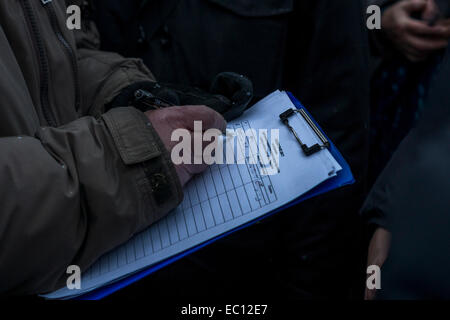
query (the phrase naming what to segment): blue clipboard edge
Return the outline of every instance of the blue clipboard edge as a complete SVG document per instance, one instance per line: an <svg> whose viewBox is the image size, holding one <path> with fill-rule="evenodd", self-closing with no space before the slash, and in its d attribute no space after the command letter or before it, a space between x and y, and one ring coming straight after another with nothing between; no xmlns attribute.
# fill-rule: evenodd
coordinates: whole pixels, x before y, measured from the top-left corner
<svg viewBox="0 0 450 320"><path fill-rule="evenodd" d="M114 283L105 286L74 299L79 300L100 300L132 284L173 263L211 244L236 232L244 229L256 223L273 215L307 200L326 193L333 190L356 183L350 167L334 144L331 142L330 151L337 161L343 168L337 175L337 176L326 181L309 192L288 204L273 211L259 218L254 220L214 238L175 256L167 259L159 263L144 270L140 271ZM292 93L286 92L295 106L299 109L304 109L308 114L320 130L326 135L315 120L298 99L296 99ZM330 142L331 140L327 137Z"/></svg>

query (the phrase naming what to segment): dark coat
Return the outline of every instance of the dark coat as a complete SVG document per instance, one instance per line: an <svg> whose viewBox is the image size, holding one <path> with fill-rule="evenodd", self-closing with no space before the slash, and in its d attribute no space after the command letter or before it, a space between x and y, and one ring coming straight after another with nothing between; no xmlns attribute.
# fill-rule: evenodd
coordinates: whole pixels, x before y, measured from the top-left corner
<svg viewBox="0 0 450 320"><path fill-rule="evenodd" d="M207 89L214 76L223 71L231 71L244 74L255 82L257 96L262 97L274 89L282 86L281 72L283 65L287 33L287 22L286 15L293 11L293 0L283 0L279 1L269 0L255 2L251 0L239 1L215 0L185 1L176 0L154 1L128 0L95 0L99 9L97 17L104 49L117 51L128 56L140 56L157 76L159 81L196 86Z"/></svg>
<svg viewBox="0 0 450 320"><path fill-rule="evenodd" d="M98 35L89 20L85 19L82 32L65 29L66 1L43 2L38 0L0 2L0 245L0 294L36 294L58 289L66 284L68 265L78 265L84 271L101 256L164 216L182 200L181 186L167 150L144 114L132 107L116 108L106 113L104 107L127 87L136 83L154 82L153 76L140 60L123 58L117 54L101 52L96 46ZM152 189L155 174L164 175L170 190L161 198L160 188ZM81 3L75 0L66 3Z"/></svg>

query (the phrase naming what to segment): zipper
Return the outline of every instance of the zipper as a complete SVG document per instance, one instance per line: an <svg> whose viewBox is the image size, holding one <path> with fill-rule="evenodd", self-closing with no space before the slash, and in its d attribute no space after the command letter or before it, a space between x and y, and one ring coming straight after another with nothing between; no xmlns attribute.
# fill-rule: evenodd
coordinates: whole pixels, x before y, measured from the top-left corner
<svg viewBox="0 0 450 320"><path fill-rule="evenodd" d="M81 102L80 93L80 86L78 74L78 70L77 59L74 51L64 36L60 27L52 0L40 0L45 9L48 15L54 32L59 42L63 48L71 64L75 94L75 110L79 112Z"/></svg>
<svg viewBox="0 0 450 320"><path fill-rule="evenodd" d="M42 111L47 124L56 128L57 124L50 109L49 96L49 67L46 53L44 45L42 41L40 30L30 2L30 0L21 0L20 2L23 9L25 18L30 31L32 35L32 40L37 50L39 63L40 83L40 99Z"/></svg>

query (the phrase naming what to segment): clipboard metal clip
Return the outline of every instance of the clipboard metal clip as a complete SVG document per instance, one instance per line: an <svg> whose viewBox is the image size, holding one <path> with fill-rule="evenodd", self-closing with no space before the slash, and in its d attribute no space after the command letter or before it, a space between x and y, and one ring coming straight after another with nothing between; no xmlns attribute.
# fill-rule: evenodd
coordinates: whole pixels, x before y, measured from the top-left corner
<svg viewBox="0 0 450 320"><path fill-rule="evenodd" d="M311 156L322 150L330 147L330 143L321 131L312 120L308 114L306 113L304 109L289 109L281 114L280 118L284 125L285 124L292 133L296 139L299 143L303 151L306 156ZM322 145L318 144L312 145L314 146L309 147L302 141L297 133L293 127L289 123L289 118L296 114L296 113L300 114L308 124L322 142Z"/></svg>

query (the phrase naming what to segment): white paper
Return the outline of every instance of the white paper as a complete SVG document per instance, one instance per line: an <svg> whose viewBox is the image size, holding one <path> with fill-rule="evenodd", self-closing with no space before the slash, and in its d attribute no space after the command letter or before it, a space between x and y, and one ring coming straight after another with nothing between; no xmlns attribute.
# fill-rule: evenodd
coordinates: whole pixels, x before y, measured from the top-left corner
<svg viewBox="0 0 450 320"><path fill-rule="evenodd" d="M185 189L185 197L183 203L165 218L129 241L104 256L82 275L82 290L71 290L64 288L45 296L50 299L67 298L83 294L123 278L203 243L264 215L294 200L336 174L341 168L328 150L324 150L310 157L306 157L291 132L280 122L279 115L290 108L295 108L285 92L276 91L247 111L239 120L229 123L229 128L279 129L279 140L283 155L279 162L280 173L272 176L261 176L259 165L244 164L220 165L211 166L205 173L194 178ZM290 118L291 125L299 134L305 143L309 145L319 142L317 137L301 116Z"/></svg>

